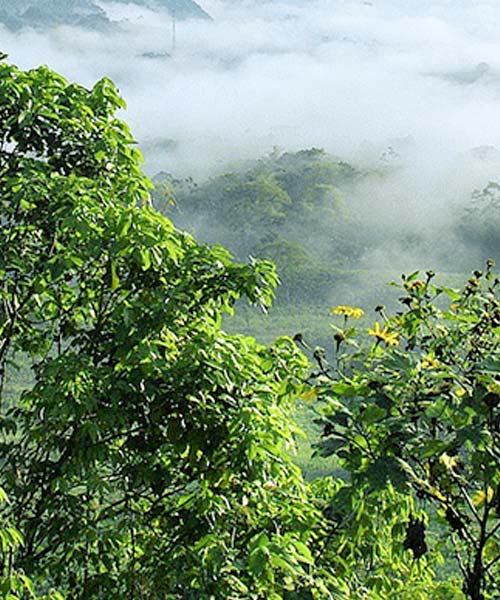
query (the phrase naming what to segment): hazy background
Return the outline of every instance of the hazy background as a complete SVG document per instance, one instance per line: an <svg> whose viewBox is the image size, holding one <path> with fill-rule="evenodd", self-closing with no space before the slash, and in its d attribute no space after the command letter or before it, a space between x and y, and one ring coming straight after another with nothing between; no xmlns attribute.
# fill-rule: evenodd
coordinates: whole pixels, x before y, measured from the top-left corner
<svg viewBox="0 0 500 600"><path fill-rule="evenodd" d="M203 170L231 158L264 152L277 145L292 149L316 145L346 157L370 156L394 138L412 136L415 146L406 150L424 149L429 163L446 160L479 145L500 145L500 121L497 108L500 94L500 6L499 2L423 1L305 1L275 2L203 0L199 3L215 18L212 22L196 21L177 23L177 50L174 58L144 58L143 52L171 53L171 19L167 12L153 12L133 4L99 3L114 19L123 21L121 29L107 34L62 27L42 33L28 30L13 34L1 29L1 47L23 68L44 62L88 86L105 74L117 82L129 105L127 118L141 143L166 138L178 141L178 152L169 161L180 169ZM479 63L487 63L489 71L473 79Z"/></svg>
<svg viewBox="0 0 500 600"><path fill-rule="evenodd" d="M24 68L45 63L89 87L102 75L114 79L128 103L126 118L146 155L146 169L151 175L160 170L203 178L223 170L238 161L271 152L274 145L290 151L317 146L363 169L390 162L397 166L392 177L364 179L353 191L353 205L361 217L376 222L390 234L405 228L442 226L460 203L466 202L475 188L482 187L500 172L500 34L500 5L497 1L337 0L300 1L204 0L198 2L214 20L177 22L177 46L173 54L171 17L167 11L153 11L137 5L99 1L100 5L119 26L107 33L64 27L39 32L29 28L16 33L0 28L0 49L9 53L11 60ZM433 253L425 248L407 250L394 243L373 259L378 263L418 259L430 261Z"/></svg>

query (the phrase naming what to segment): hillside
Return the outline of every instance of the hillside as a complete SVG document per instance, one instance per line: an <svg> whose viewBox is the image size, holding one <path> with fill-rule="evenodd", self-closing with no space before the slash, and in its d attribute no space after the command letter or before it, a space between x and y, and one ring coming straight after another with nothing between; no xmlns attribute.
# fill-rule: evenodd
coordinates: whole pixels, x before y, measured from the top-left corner
<svg viewBox="0 0 500 600"><path fill-rule="evenodd" d="M100 29L108 27L111 23L104 9L99 6L92 0L19 0L14 3L9 0L0 0L0 22L12 30L17 30L26 27L44 28L60 25L67 25L84 27L90 29ZM137 0L136 4L143 5L152 8L174 10L178 19L197 18L210 19L210 17L197 3L191 0ZM127 4L127 0L117 0Z"/></svg>
<svg viewBox="0 0 500 600"><path fill-rule="evenodd" d="M360 233L361 227L345 202L344 193L361 175L353 167L330 156L321 149L311 149L293 153L273 153L242 169L220 175L200 184L190 179L179 180L163 172L155 177L157 188L154 195L156 206L171 216L177 225L192 232L201 240L224 245L240 260L246 260L249 255L270 259L277 264L283 284L280 290L280 298L298 302L313 295L317 299L330 297L332 270L351 268L368 244L368 233L363 237ZM308 231L315 231L314 238L303 233Z"/></svg>
<svg viewBox="0 0 500 600"><path fill-rule="evenodd" d="M101 28L109 24L105 11L89 0L21 0L15 3L5 0L0 0L0 21L9 28L14 30L26 27L44 28L59 25L71 25L87 27L93 29Z"/></svg>

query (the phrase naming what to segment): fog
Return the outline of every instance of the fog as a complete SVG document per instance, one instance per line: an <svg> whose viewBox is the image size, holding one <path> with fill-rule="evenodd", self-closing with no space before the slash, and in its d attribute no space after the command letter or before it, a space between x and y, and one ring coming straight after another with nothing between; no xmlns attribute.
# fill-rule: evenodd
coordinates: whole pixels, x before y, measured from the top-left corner
<svg viewBox="0 0 500 600"><path fill-rule="evenodd" d="M358 209L390 231L417 224L446 222L457 203L467 201L473 189L484 185L500 173L500 118L500 6L498 2L387 0L356 1L326 0L311 1L204 0L198 3L213 17L213 21L185 21L176 23L176 45L173 49L171 15L130 4L98 2L118 25L107 34L62 27L43 32L28 29L14 34L2 28L0 49L9 53L11 60L25 68L45 63L89 87L102 75L114 79L129 105L125 116L146 156L146 170L152 174L160 170L203 178L220 171L239 160L251 159L271 151L276 146L290 151L316 146L359 166L376 166L390 146L400 166L391 180L368 180L355 191Z"/></svg>
<svg viewBox="0 0 500 600"><path fill-rule="evenodd" d="M497 3L389 1L357 2L326 1L260 2L207 0L200 3L214 18L213 22L196 21L177 23L177 46L174 58L144 58L142 53L172 53L171 20L167 13L149 11L134 5L99 3L122 26L113 33L94 33L61 27L43 34L28 30L15 35L2 30L2 48L23 68L44 62L88 86L105 74L116 82L129 104L127 118L137 138L146 145L162 137L177 141L177 155L168 159L173 168L204 171L236 156L248 157L280 146L290 149L319 145L343 157L362 156L371 144L376 154L390 139L411 135L433 164L437 157L463 152L478 145L500 145L500 121L497 117L500 92L500 7ZM472 83L460 83L460 74L471 74L479 63L487 63L489 71ZM160 166L158 157L150 157L152 169Z"/></svg>

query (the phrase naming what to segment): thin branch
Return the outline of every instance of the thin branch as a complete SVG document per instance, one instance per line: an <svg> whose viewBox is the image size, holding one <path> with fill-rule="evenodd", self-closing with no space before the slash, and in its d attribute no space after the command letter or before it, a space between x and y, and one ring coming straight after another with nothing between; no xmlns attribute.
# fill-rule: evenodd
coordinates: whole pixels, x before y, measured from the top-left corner
<svg viewBox="0 0 500 600"><path fill-rule="evenodd" d="M451 469L450 473L457 484L472 513L481 528L483 524L483 520L477 511L472 500L465 487L456 474Z"/></svg>

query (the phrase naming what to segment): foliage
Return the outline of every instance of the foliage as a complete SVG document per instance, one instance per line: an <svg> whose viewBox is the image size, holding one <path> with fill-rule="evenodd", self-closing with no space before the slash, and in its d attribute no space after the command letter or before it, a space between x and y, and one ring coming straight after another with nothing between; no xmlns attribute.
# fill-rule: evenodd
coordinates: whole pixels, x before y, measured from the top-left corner
<svg viewBox="0 0 500 600"><path fill-rule="evenodd" d="M324 502L323 510L328 520L329 538L323 559L336 574L337 578L345 583L344 598L379 600L397 599L412 600L426 600L430 598L437 600L462 600L463 596L456 584L455 578L451 577L444 581L437 576L436 571L441 568L443 559L439 548L416 561L406 547L406 523L417 514L426 523L425 514L418 510L410 495L397 491L391 484L375 491L357 481L352 482L323 478L314 482L315 495Z"/></svg>
<svg viewBox="0 0 500 600"><path fill-rule="evenodd" d="M486 275L476 273L462 292L432 284L432 272L422 282L416 273L403 280L405 311L388 320L381 306L379 319L367 333L373 344L364 348L350 319L364 318L363 310L342 304L331 311L341 322L334 329L335 352L331 366L321 348L310 349L302 333L294 337L313 356L314 370L289 336L266 346L247 336L224 333L223 316L232 316L238 299L268 309L278 280L273 264L261 259L238 265L223 247L200 244L151 207L151 182L140 172L140 157L129 130L114 114L125 106L111 82L103 79L90 90L68 82L45 67L27 73L0 61L0 436L1 484L8 492L0 535L4 574L0 584L16 600L31 595L30 579L49 597L55 587L73 600L139 598L147 600L246 599L265 600L463 598L453 575L445 582L436 575L444 547L433 521L448 529L462 572L465 593L474 600L495 597L500 562L498 500L500 484L498 469L498 336L500 329L499 284L489 266ZM165 198L178 217L191 201L203 217L217 218L249 252L255 246L283 263L315 294L315 283L332 272L322 267L328 254L314 253L300 235L300 226L321 228L338 221L340 233L351 227L338 190L357 173L315 149L294 154L275 153L246 172L214 179L201 191L193 181L173 183ZM343 478L320 477L307 485L291 457L299 431L291 417L297 401L314 404L324 400L322 452ZM17 368L23 372L23 387L10 385Z"/></svg>
<svg viewBox="0 0 500 600"><path fill-rule="evenodd" d="M500 382L498 378L500 362L500 317L499 282L489 261L486 273L476 271L461 291L433 284L433 272L420 280L417 273L402 278L404 295L400 300L406 310L387 319L383 307L378 307L380 323L371 330L372 342L368 347L358 342L356 329L346 323L336 328L337 352L333 366L322 365L316 380L318 391L325 400L321 453L337 456L355 486L367 494L385 490L389 484L399 492L417 498L419 507L428 514L419 526L417 516L407 521L407 546L416 558L426 553L425 532L427 519L437 521L451 544L462 577L464 594L473 600L498 597L500 576L500 457L498 452L500 439Z"/></svg>
<svg viewBox="0 0 500 600"><path fill-rule="evenodd" d="M267 308L277 279L272 264L253 260L249 265L234 264L224 248L200 245L149 206L150 183L140 171L139 156L128 128L114 116L125 105L108 79L98 82L91 91L69 83L45 67L26 72L0 62L0 376L3 384L9 368L28 363L33 375L32 384L2 407L0 448L3 484L12 498L6 514L15 516L25 539L18 561L27 572L66 592L69 598L264 598L329 597L323 582L329 577L314 566L321 551L321 517L289 455L296 429L289 418L294 399L301 391L308 363L288 338L266 348L247 337L226 335L221 329L221 317L241 297Z"/></svg>
<svg viewBox="0 0 500 600"><path fill-rule="evenodd" d="M43 597L36 594L34 584L26 575L16 568L16 555L23 544L23 539L18 530L3 520L0 530L0 563L1 567L0 584L0 600L20 600L27 597L33 600L64 600L62 596L58 593L53 591ZM0 503L4 505L8 503L7 495L0 487Z"/></svg>

